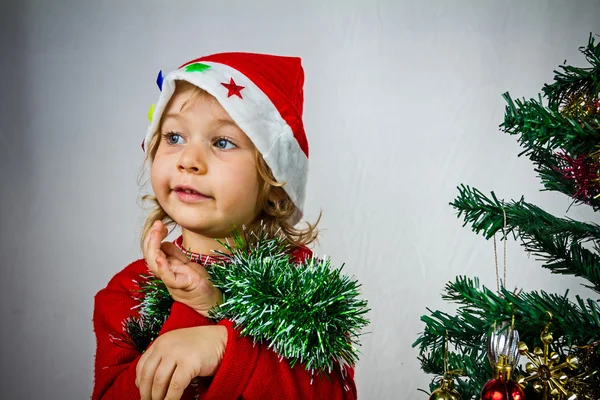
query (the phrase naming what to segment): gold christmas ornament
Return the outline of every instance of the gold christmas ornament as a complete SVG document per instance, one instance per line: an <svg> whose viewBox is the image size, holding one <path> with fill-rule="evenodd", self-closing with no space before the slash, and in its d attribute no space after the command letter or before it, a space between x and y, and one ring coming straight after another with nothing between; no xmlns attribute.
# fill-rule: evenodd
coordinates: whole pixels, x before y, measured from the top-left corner
<svg viewBox="0 0 600 400"><path fill-rule="evenodd" d="M452 378L447 378L445 377L441 379L441 385L439 389L434 390L428 400L462 400L461 396L454 388L454 383Z"/></svg>
<svg viewBox="0 0 600 400"><path fill-rule="evenodd" d="M461 396L454 388L453 374L460 374L460 371L448 371L448 362L449 358L448 351L448 332L446 331L444 346L444 374L440 382L440 387L432 392L428 400L462 400Z"/></svg>
<svg viewBox="0 0 600 400"><path fill-rule="evenodd" d="M599 99L591 93L575 93L566 97L563 101L560 113L573 118L592 118L600 116L600 99Z"/></svg>
<svg viewBox="0 0 600 400"><path fill-rule="evenodd" d="M518 382L524 388L528 382L533 382L533 388L536 392L541 394L543 400L555 399L564 400L577 400L577 395L571 392L567 391L564 387L569 380L567 376L562 370L566 368L573 370L578 367L578 360L576 356L569 355L563 363L559 363L561 357L555 352L550 352L549 347L553 340L552 334L548 330L551 323L548 323L542 332L540 336L544 348L535 347L532 354L529 350L527 345L523 342L519 342L519 352L530 360L526 365L526 370L529 376L525 377L519 377Z"/></svg>
<svg viewBox="0 0 600 400"><path fill-rule="evenodd" d="M600 161L600 145L596 145L596 150L589 154L590 157L596 160Z"/></svg>
<svg viewBox="0 0 600 400"><path fill-rule="evenodd" d="M596 400L600 399L600 367L600 336L599 338L587 345L577 347L576 353L579 361L579 366L577 374L571 376L565 387L574 392L578 395L578 400Z"/></svg>

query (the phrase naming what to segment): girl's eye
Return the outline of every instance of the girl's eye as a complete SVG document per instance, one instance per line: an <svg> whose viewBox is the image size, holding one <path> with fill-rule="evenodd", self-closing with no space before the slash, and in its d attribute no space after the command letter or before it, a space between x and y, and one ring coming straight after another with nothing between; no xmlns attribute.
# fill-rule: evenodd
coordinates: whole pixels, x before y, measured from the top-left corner
<svg viewBox="0 0 600 400"><path fill-rule="evenodd" d="M219 138L214 142L214 146L219 149L227 150L232 149L237 147L233 142L227 139L223 138Z"/></svg>
<svg viewBox="0 0 600 400"><path fill-rule="evenodd" d="M167 143L172 145L181 144L179 141L179 140L183 140L182 136L179 134L172 132L168 132L164 134L163 135L163 136L167 142Z"/></svg>

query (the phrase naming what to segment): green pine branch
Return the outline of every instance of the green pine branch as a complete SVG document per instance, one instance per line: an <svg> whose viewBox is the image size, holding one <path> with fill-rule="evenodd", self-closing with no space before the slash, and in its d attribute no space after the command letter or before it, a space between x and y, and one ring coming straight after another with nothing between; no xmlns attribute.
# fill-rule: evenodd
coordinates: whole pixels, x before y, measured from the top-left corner
<svg viewBox="0 0 600 400"><path fill-rule="evenodd" d="M506 133L519 136L519 141L525 149L524 154L536 153L537 149L548 150L564 149L571 155L588 154L596 150L596 146L600 141L600 121L593 114L589 116L579 115L575 118L561 114L560 107L568 97L585 95L598 101L600 93L600 43L596 44L592 35L590 35L588 46L579 48L590 65L589 69L570 66L560 66L561 71L555 71L554 84L544 85L543 91L548 103L547 107L543 105L542 97L538 95L538 100L512 100L508 92L502 95L508 103L505 110L505 121L501 126Z"/></svg>
<svg viewBox="0 0 600 400"><path fill-rule="evenodd" d="M543 103L541 94L538 99L520 100L513 100L507 91L503 96L507 103L504 122L500 126L505 133L518 136L518 142L524 149L518 156L527 155L533 163L545 190L556 191L572 197L577 204L590 204L596 212L600 208L600 198L594 198L600 191L598 186L588 182L590 193L584 194L577 185L582 185L566 177L561 173L565 168L565 163L558 153L563 152L572 158L583 157L597 151L600 140L600 120L597 113L580 112L575 115L567 115L561 108L565 102L577 99L586 99L591 102L600 100L600 43L596 44L591 34L588 45L580 49L590 65L589 69L570 66L560 66L561 71L555 71L554 83L543 87L544 96L547 100L547 107ZM592 165L592 169L598 168ZM595 173L600 174L600 170Z"/></svg>
<svg viewBox="0 0 600 400"><path fill-rule="evenodd" d="M494 321L510 321L513 314L520 334L526 336L537 336L549 319L548 312L552 313L552 329L555 340L559 340L564 337L568 343L587 343L597 336L600 329L600 302L589 299L585 300L577 296L575 303L567 298L568 291L564 295L552 294L541 291L514 293L502 287L499 294L485 287L479 288L478 280L472 280L465 277L457 277L456 281L447 285L443 299L460 304L458 314L459 318L469 323L475 331L479 329L493 326ZM483 323L478 322L485 318L489 320ZM463 340L472 340L472 336Z"/></svg>
<svg viewBox="0 0 600 400"><path fill-rule="evenodd" d="M504 219L503 210L506 214L506 234L520 237L525 250L544 262L543 267L557 274L580 276L589 281L593 289L600 293L600 225L581 222L568 218L558 218L532 204L525 202L523 198L519 201L506 202L499 200L492 191L491 198L474 188L462 184L459 188L459 195L451 204L458 212L458 217L464 217L464 225L470 224L474 232L481 233L488 239L494 236L497 232L502 230ZM591 245L591 250L583 246L587 243Z"/></svg>
<svg viewBox="0 0 600 400"><path fill-rule="evenodd" d="M508 103L505 109L505 121L500 125L504 132L513 135L519 135L518 142L525 149L520 155L535 156L538 149L557 151L562 149L573 155L588 154L596 150L596 146L600 141L600 123L596 118L589 121L580 121L562 114L557 110L553 110L543 105L541 95L538 100L532 99L528 100L512 99L508 93L503 93L503 97Z"/></svg>
<svg viewBox="0 0 600 400"><path fill-rule="evenodd" d="M451 204L458 212L458 218L464 215L465 221L464 226L471 222L474 233L483 233L486 239L492 238L497 232L501 231L504 223L503 210L507 213L507 234L517 230L522 227L545 228L545 233L549 235L568 233L573 241L581 242L592 241L596 242L600 241L600 226L596 224L580 222L569 218L558 218L535 205L525 202L523 197L520 201L506 202L499 200L493 191L490 198L477 189L463 184L458 187L459 195Z"/></svg>
<svg viewBox="0 0 600 400"><path fill-rule="evenodd" d="M455 386L457 390L462 396L463 399L478 398L480 390L492 375L492 369L490 364L485 357L485 352L473 347L472 349L463 349L448 352L448 365L450 371L456 371L458 376L455 379ZM443 343L441 347L431 348L431 352L426 352L418 358L421 363L422 370L426 373L439 375L432 378L429 388L431 392L440 386L440 378L443 374L444 362L444 351Z"/></svg>
<svg viewBox="0 0 600 400"><path fill-rule="evenodd" d="M554 83L544 85L543 91L545 96L549 101L549 107L554 110L558 110L567 98L588 94L596 94L600 93L600 42L596 44L594 36L590 33L588 44L579 48L580 52L583 54L590 66L589 68L583 68L566 65L560 66L561 71L555 71Z"/></svg>
<svg viewBox="0 0 600 400"><path fill-rule="evenodd" d="M556 152L543 148L537 148L535 153L530 154L530 158L535 166L534 170L538 175L544 187L543 191L553 191L565 194L573 199L574 204L579 205L585 204L593 207L594 211L600 210L600 201L596 199L590 199L589 196L585 197L582 193L577 194L579 189L574 179L566 179L562 172L566 166L565 162Z"/></svg>
<svg viewBox="0 0 600 400"><path fill-rule="evenodd" d="M455 281L447 284L442 299L460 304L455 316L439 311L429 311L431 315L424 315L421 319L426 325L424 332L413 345L423 349L442 346L447 331L451 343L466 348L479 348L481 344L481 336L498 322L511 320L513 313L515 317L515 323L521 335L530 336L538 335L549 320L548 311L553 314L553 330L555 339L567 338L574 343L584 343L591 340L600 329L600 304L596 301L577 298L576 303L569 300L566 295L547 294L545 291L515 294L502 287L499 294L485 287L480 288L478 280L458 276Z"/></svg>
<svg viewBox="0 0 600 400"><path fill-rule="evenodd" d="M480 287L478 280L465 277L457 277L455 281L447 284L443 295L444 299L459 304L456 315L429 310L430 314L422 316L421 320L425 323L424 331L412 345L419 348L419 359L424 372L439 375L443 374L444 358L443 351L446 332L453 350L449 355L448 366L450 370L461 370L466 377L459 379L458 384L464 399L474 398L491 375L491 369L485 353L486 334L490 332L496 322L509 321L514 317L514 322L522 340L532 349L541 344L540 333L549 321L553 339L552 350L563 356L571 352L574 346L586 345L597 339L600 328L600 304L596 301L583 299L577 296L574 302L567 298L567 293L561 296L544 292L513 293L504 288L497 293L485 287ZM435 378L431 385L432 390L435 386ZM518 367L516 373L524 373ZM591 365L592 370L600 365Z"/></svg>
<svg viewBox="0 0 600 400"><path fill-rule="evenodd" d="M505 114L505 121L501 126L504 131L512 135L519 135L518 142L524 149L518 156L526 155L534 163L536 172L546 190L559 192L573 198L577 204L590 204L596 212L600 207L600 198L593 197L600 192L597 185L591 188L591 195L585 196L578 191L577 183L572 179L565 177L562 172L565 168L565 162L561 158L558 151L564 152L573 158L582 155L587 155L597 150L600 142L600 120L593 118L582 120L566 116L557 111L543 106L541 98L537 101L532 99L528 101L513 100L508 93L502 95L508 103ZM600 175L600 170L595 172Z"/></svg>
<svg viewBox="0 0 600 400"><path fill-rule="evenodd" d="M600 294L600 264L599 249L596 242L594 252L574 242L567 232L553 236L548 236L543 230L539 231L533 230L532 231L521 235L522 241L525 250L534 255L539 260L544 262L544 267L549 269L556 274L571 275L580 276L592 283L592 285L584 285Z"/></svg>

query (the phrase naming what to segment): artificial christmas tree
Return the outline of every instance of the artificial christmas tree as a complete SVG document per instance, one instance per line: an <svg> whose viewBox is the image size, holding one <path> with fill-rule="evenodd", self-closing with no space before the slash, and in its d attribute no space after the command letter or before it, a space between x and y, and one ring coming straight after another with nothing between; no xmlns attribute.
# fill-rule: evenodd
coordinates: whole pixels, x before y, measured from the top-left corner
<svg viewBox="0 0 600 400"><path fill-rule="evenodd" d="M458 196L451 204L472 229L490 239L505 226L505 235L511 234L520 240L525 250L538 258L552 273L578 276L586 280L594 298L570 300L567 295L551 294L542 291L514 292L500 286L494 291L479 285L478 280L460 276L446 285L443 299L459 304L456 316L436 310L422 317L426 327L413 346L418 347L423 372L442 375L444 367L443 345L446 333L453 348L448 357L449 369L462 371L462 376L456 378L456 387L464 399L479 399L484 385L492 375L492 368L486 359L485 336L493 333L496 326L513 321L520 335L519 352L531 360L526 370L515 364L512 376L530 376L521 380L527 399L543 398L593 400L600 398L600 226L593 222L582 222L553 216L522 198L518 201L500 201L493 192L487 196L475 188L461 184ZM583 68L565 65L555 72L554 83L543 86L543 96L528 100L513 100L507 92L503 96L507 102L502 130L511 135L516 135L525 155L532 161L545 189L563 193L572 198L574 204L600 210L600 46L591 34L588 44L580 49L590 66ZM527 345L536 349L530 354ZM430 389L436 388L435 377Z"/></svg>

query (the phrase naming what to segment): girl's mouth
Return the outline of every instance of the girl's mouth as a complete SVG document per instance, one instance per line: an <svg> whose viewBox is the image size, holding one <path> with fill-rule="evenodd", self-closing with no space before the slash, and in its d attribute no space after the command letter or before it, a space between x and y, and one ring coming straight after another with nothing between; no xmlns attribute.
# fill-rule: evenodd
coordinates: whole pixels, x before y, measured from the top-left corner
<svg viewBox="0 0 600 400"><path fill-rule="evenodd" d="M195 191L191 189L185 189L179 188L174 190L175 193L180 201L187 203L193 203L205 200L212 198L201 193Z"/></svg>

